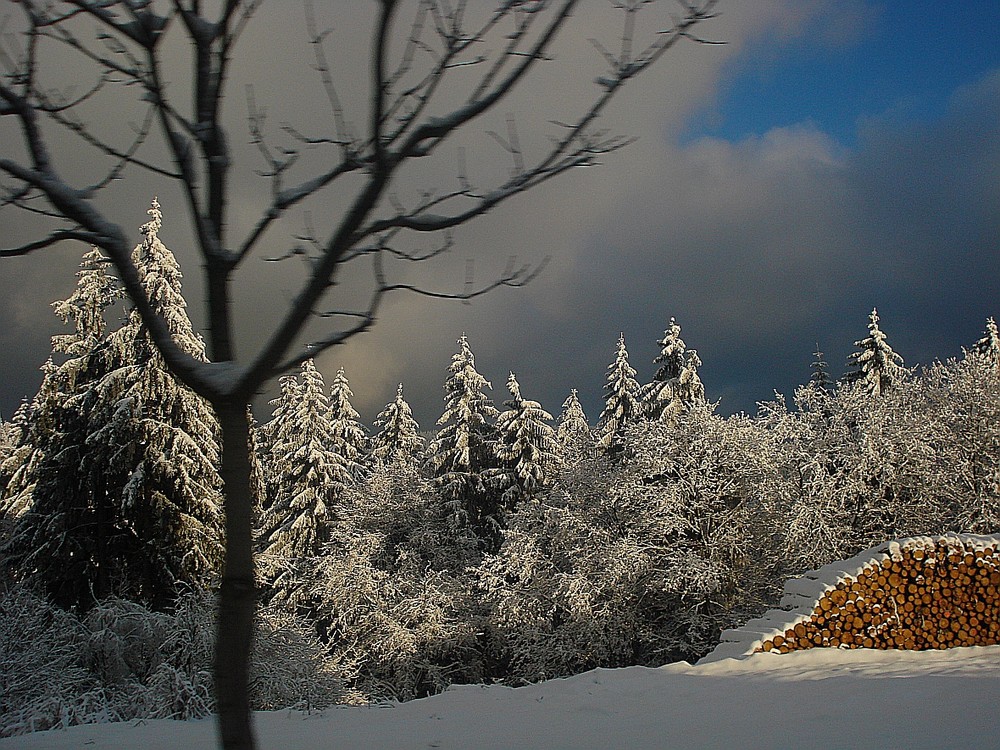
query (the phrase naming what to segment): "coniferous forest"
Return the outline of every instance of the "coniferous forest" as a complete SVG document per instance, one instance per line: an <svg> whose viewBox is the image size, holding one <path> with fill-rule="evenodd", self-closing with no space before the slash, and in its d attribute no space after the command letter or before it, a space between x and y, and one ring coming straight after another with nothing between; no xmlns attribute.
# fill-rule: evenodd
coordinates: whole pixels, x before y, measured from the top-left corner
<svg viewBox="0 0 1000 750"><path fill-rule="evenodd" d="M445 399L436 425L417 425L400 385L377 416L357 413L347 373L322 374L310 359L282 379L268 419L252 422L258 573L261 588L252 687L258 709L423 697L457 683L523 684L603 666L656 665L699 658L714 646L722 629L745 622L776 602L785 579L896 537L947 532L995 532L1000 526L1000 336L992 318L977 342L956 342L958 357L913 369L894 351L874 309L844 375L837 379L817 350L808 381L788 397L761 404L756 415L720 416L698 377L702 361L668 320L648 384L639 379L623 338L610 343L602 413L586 416L571 382L557 416L523 393L513 372L496 397L464 335L442 372ZM5 665L0 736L76 723L147 717L187 718L212 712L213 593L223 556L219 428L209 406L171 376L100 252L84 254L73 295L52 305L66 332L54 338L38 392L0 427L0 536L3 590L0 606L0 662ZM162 218L155 201L134 256L150 300L180 346L202 360L206 349L187 317L177 262L158 237Z"/></svg>

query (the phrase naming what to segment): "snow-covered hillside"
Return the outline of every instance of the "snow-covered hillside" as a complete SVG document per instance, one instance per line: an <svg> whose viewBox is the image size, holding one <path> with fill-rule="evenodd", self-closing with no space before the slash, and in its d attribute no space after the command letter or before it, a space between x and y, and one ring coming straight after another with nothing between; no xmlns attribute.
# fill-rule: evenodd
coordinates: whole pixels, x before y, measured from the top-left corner
<svg viewBox="0 0 1000 750"><path fill-rule="evenodd" d="M682 663L659 668L602 669L521 688L466 686L426 699L381 707L343 707L308 715L297 712L269 712L256 715L260 744L265 748L390 748L394 750L443 749L642 750L656 748L865 748L927 750L954 747L996 747L998 741L996 708L1000 703L1000 646L922 652L816 649L783 655L765 654L692 666ZM213 721L177 722L165 720L126 724L86 726L0 740L0 750L110 750L127 747L148 750L200 750L215 747Z"/></svg>

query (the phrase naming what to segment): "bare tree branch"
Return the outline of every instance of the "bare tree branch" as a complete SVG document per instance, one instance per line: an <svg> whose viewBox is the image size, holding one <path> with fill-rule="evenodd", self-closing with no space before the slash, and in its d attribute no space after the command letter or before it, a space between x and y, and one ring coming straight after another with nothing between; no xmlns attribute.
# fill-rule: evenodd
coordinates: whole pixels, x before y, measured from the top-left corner
<svg viewBox="0 0 1000 750"><path fill-rule="evenodd" d="M64 230L55 232L44 238L15 247L7 248L0 248L0 257L13 257L26 255L38 250L50 247L69 240L75 240L92 244L99 238L94 234L78 230Z"/></svg>

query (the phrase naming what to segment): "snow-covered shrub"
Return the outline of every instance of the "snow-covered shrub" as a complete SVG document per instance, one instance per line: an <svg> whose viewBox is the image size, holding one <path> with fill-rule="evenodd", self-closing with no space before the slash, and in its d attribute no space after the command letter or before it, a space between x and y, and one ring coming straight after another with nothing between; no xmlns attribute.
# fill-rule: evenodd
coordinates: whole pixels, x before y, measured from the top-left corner
<svg viewBox="0 0 1000 750"><path fill-rule="evenodd" d="M215 634L215 597L208 591L201 589L188 589L179 596L171 613L168 631L160 649L163 659L150 675L144 693L145 703L144 714L152 718L186 719L208 716L214 709L212 666Z"/></svg>
<svg viewBox="0 0 1000 750"><path fill-rule="evenodd" d="M79 723L90 716L89 708L80 704L80 696L92 696L97 686L94 676L81 664L79 655L86 638L83 628L77 619L24 587L14 586L0 596L0 722L0 736L9 736Z"/></svg>
<svg viewBox="0 0 1000 750"><path fill-rule="evenodd" d="M291 708L306 710L323 708L335 704L364 702L365 698L360 692L347 688L348 683L354 681L355 675L344 668L327 650L316 634L314 627L280 608L261 609L258 616L251 670L251 702L256 710Z"/></svg>
<svg viewBox="0 0 1000 750"><path fill-rule="evenodd" d="M153 612L143 606L118 599L99 601L83 618L54 605L18 584L0 598L0 737L74 725L149 718L189 719L207 716L214 711L212 667L215 626L215 597L208 592L192 588L181 593L171 613ZM254 709L313 708L363 700L361 695L344 687L351 676L326 651L311 625L278 610L265 609L259 618L251 672Z"/></svg>
<svg viewBox="0 0 1000 750"><path fill-rule="evenodd" d="M713 414L708 406L693 405L672 423L642 422L627 430L618 461L593 456L566 470L550 493L525 504L513 515L500 552L484 560L477 573L483 599L491 607L488 631L499 678L520 682L565 675L598 666L655 665L700 655L712 648L720 630L756 613L775 599L780 589L776 494L787 493L775 463L774 448L759 425L744 417L726 419Z"/></svg>
<svg viewBox="0 0 1000 750"><path fill-rule="evenodd" d="M319 559L313 591L317 600L316 619L331 653L338 663L356 675L356 688L371 698L411 699L439 692L452 683L475 682L481 678L476 633L467 613L467 587L459 576L430 568L413 552L399 551L391 572L378 566L386 542L379 533L355 534L342 536L332 542L327 553Z"/></svg>
<svg viewBox="0 0 1000 750"><path fill-rule="evenodd" d="M172 623L169 614L151 612L142 605L115 598L99 601L82 619L87 636L80 656L103 685L112 686L126 684L134 680L146 681L163 661L162 646L167 639Z"/></svg>
<svg viewBox="0 0 1000 750"><path fill-rule="evenodd" d="M974 353L962 360L934 364L923 373L922 413L926 424L926 435L933 449L933 460L926 467L922 476L927 485L926 494L934 497L943 505L944 525L949 529L972 533L992 533L1000 529L1000 373L992 356L988 336L986 342L979 342L986 353Z"/></svg>

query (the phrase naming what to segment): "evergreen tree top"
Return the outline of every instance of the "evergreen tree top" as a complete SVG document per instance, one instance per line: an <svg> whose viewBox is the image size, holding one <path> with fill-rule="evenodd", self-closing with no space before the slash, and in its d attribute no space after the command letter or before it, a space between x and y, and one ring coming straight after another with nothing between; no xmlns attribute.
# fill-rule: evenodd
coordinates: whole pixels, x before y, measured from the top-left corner
<svg viewBox="0 0 1000 750"><path fill-rule="evenodd" d="M604 391L605 406L598 422L598 429L600 434L599 443L604 449L611 450L618 448L626 426L640 417L640 407L638 399L639 384L635 379L636 371L629 365L628 354L623 333L619 339L614 361L609 365Z"/></svg>
<svg viewBox="0 0 1000 750"><path fill-rule="evenodd" d="M820 348L818 342L813 353L812 372L809 379L809 384L824 391L829 391L833 385L833 381L829 374L828 365Z"/></svg>
<svg viewBox="0 0 1000 750"><path fill-rule="evenodd" d="M561 431L563 425L574 425L569 429L575 429L580 426L589 427L588 420L578 396L578 392L575 388L570 391L569 396L565 399L562 405L562 410L558 419Z"/></svg>
<svg viewBox="0 0 1000 750"><path fill-rule="evenodd" d="M154 196L151 202L151 207L146 212L151 216L151 220L140 227L140 231L145 235L157 235L162 225L162 215L157 197Z"/></svg>
<svg viewBox="0 0 1000 750"><path fill-rule="evenodd" d="M331 399L330 404L334 420L360 420L360 415L353 406L350 400L354 397L344 367L339 367L331 387L330 395Z"/></svg>
<svg viewBox="0 0 1000 750"><path fill-rule="evenodd" d="M424 440L419 434L419 425L413 417L410 405L404 400L402 383L400 383L393 401L386 405L376 418L374 424L379 430L373 438L371 451L374 458L385 462L393 456L416 456L423 450Z"/></svg>
<svg viewBox="0 0 1000 750"><path fill-rule="evenodd" d="M499 412L490 399L483 391L492 387L490 382L476 370L475 359L464 333L458 341L460 349L453 357L448 370L449 375L444 386L446 393L446 410L436 424L443 425L453 420L460 422L475 421L485 423L489 420L495 419Z"/></svg>
<svg viewBox="0 0 1000 750"><path fill-rule="evenodd" d="M680 376L685 364L685 355L686 347L685 343L680 337L681 327L676 322L675 318L671 317L667 328L662 339L657 342L661 349L660 353L654 358L653 363L660 365L653 379L662 382L681 377Z"/></svg>
<svg viewBox="0 0 1000 750"><path fill-rule="evenodd" d="M513 372L509 376L507 385L512 398L506 401L507 410L499 415L496 426L498 434L496 449L497 457L506 470L512 473L516 484L522 491L529 492L545 483L549 469L558 463L558 446L553 428L548 424L553 418L537 401L523 399L519 384Z"/></svg>
<svg viewBox="0 0 1000 750"><path fill-rule="evenodd" d="M519 407L522 401L519 384L514 373L510 371L507 383L508 389L512 397L511 400L505 401L505 406L510 405L512 409Z"/></svg>
<svg viewBox="0 0 1000 750"><path fill-rule="evenodd" d="M519 383L516 378L515 374L511 372L508 377L507 386L512 398L503 403L509 410L536 413L546 420L551 421L553 417L542 408L539 402L531 400L527 400L522 397Z"/></svg>
<svg viewBox="0 0 1000 750"><path fill-rule="evenodd" d="M889 344L886 336L879 326L880 319L875 307L869 316L869 336L854 343L859 349L850 355L848 366L854 368L845 375L844 381L854 383L862 383L865 389L872 395L877 396L883 393L906 375L902 357L894 351Z"/></svg>
<svg viewBox="0 0 1000 750"><path fill-rule="evenodd" d="M623 333L621 333L617 344L615 359L607 368L608 374L606 380L607 385L605 387L607 391L610 384L614 382L626 382L634 379L636 372L629 364L629 357Z"/></svg>
<svg viewBox="0 0 1000 750"><path fill-rule="evenodd" d="M561 412L557 422L556 437L565 446L590 440L592 434L587 417L579 400L577 390L572 388L570 393L563 403Z"/></svg>
<svg viewBox="0 0 1000 750"><path fill-rule="evenodd" d="M154 198L148 212L153 219L141 227L143 238L133 251L132 256L142 278L143 287L154 309L164 320L176 344L198 359L206 359L205 342L194 330L186 311L187 304L182 293L182 275L175 257L159 238L158 233L162 226L162 215L158 201ZM137 311L132 310L129 328L145 330Z"/></svg>
<svg viewBox="0 0 1000 750"><path fill-rule="evenodd" d="M441 428L429 447L431 465L438 474L450 472L479 472L492 461L489 443L492 437L493 428L491 422L500 414L491 400L483 391L491 385L475 368L475 360L465 335L458 340L459 350L452 358L445 386L445 410L436 423Z"/></svg>
<svg viewBox="0 0 1000 750"><path fill-rule="evenodd" d="M77 276L77 286L69 298L51 303L53 310L65 325L73 324L75 331L71 334L53 336L52 343L54 351L72 356L78 356L92 350L103 336L106 328L104 314L108 307L124 297L124 293L116 277L108 273L108 261L97 247L93 247L83 256Z"/></svg>
<svg viewBox="0 0 1000 750"><path fill-rule="evenodd" d="M360 462L367 449L368 438L366 428L360 423L360 415L350 402L353 395L344 368L340 367L336 375L330 393L331 436L333 440L333 448L343 458L350 468L352 475L356 475L360 470Z"/></svg>
<svg viewBox="0 0 1000 750"><path fill-rule="evenodd" d="M998 332L998 327L993 317L989 317L986 322L986 329L982 338L977 341L973 348L975 353L985 358L996 368L1000 368L1000 332Z"/></svg>

